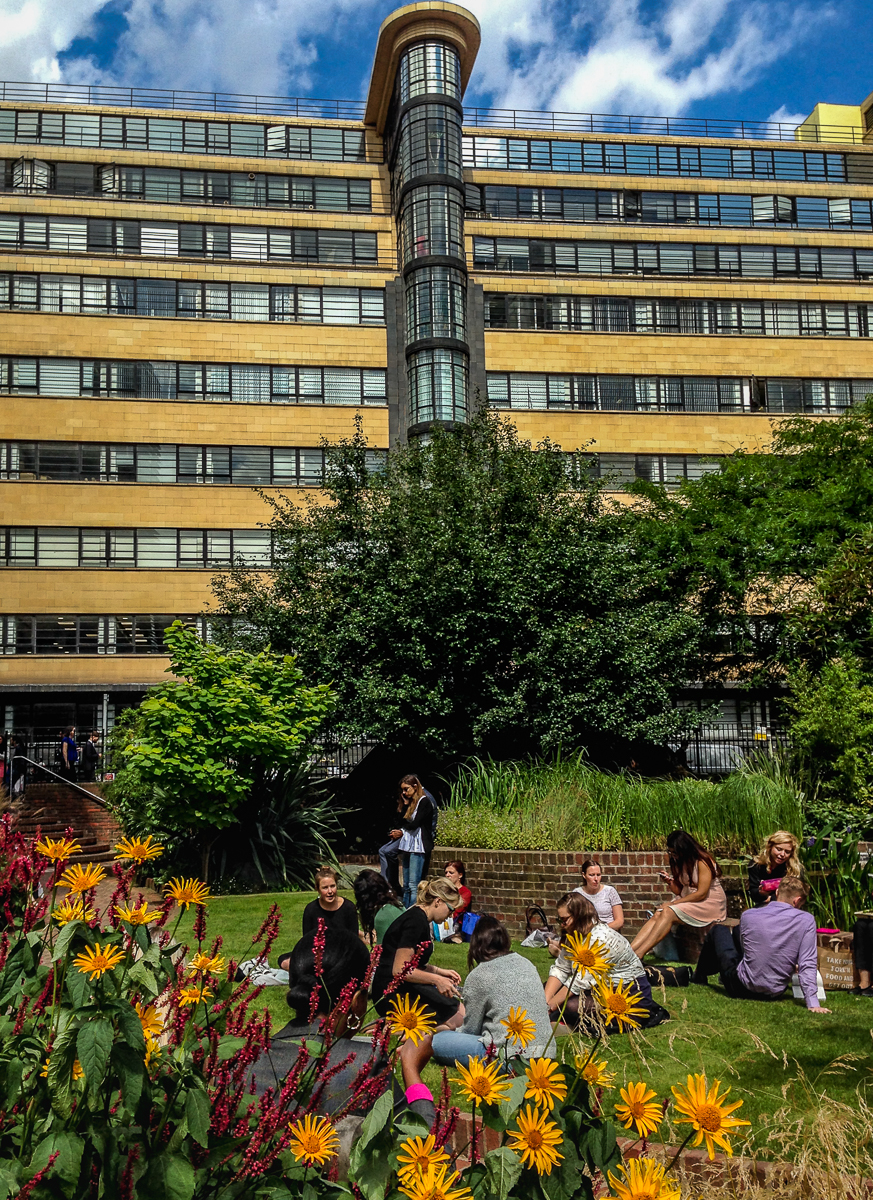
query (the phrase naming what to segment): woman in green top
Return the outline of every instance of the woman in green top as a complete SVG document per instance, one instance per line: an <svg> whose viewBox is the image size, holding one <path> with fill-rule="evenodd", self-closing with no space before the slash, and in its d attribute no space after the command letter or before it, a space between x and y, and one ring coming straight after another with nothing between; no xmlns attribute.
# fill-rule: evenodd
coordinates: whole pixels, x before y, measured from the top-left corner
<svg viewBox="0 0 873 1200"><path fill-rule="evenodd" d="M404 911L403 905L382 874L374 870L366 869L359 873L354 882L355 899L365 938L371 946L375 943L381 945L386 931L390 926Z"/></svg>

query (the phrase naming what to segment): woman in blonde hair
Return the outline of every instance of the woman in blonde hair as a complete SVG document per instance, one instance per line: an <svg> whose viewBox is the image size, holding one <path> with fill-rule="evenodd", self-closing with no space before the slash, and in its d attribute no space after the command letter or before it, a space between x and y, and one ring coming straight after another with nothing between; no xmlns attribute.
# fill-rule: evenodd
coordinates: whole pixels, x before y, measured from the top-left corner
<svg viewBox="0 0 873 1200"><path fill-rule="evenodd" d="M753 906L761 906L772 900L781 880L787 876L792 876L807 880L797 853L799 842L796 836L786 830L778 830L769 836L762 849L749 868L748 877L748 888L750 900Z"/></svg>
<svg viewBox="0 0 873 1200"><path fill-rule="evenodd" d="M454 1029L463 1023L464 1009L460 1002L461 976L454 970L432 966L429 962L433 947L431 922L443 923L461 902L458 889L446 877L420 881L417 893L417 901L390 925L383 938L381 957L372 981L371 992L377 1012L384 1016L394 995L406 995L412 1000L419 998L435 1015L437 1022L444 1027ZM406 976L395 992L385 993L394 978L399 974L420 949L417 965Z"/></svg>

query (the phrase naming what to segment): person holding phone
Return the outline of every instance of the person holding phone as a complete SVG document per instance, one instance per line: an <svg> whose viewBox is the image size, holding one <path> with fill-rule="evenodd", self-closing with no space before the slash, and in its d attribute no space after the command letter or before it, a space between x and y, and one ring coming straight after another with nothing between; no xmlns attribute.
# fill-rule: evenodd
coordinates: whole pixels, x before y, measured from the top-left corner
<svg viewBox="0 0 873 1200"><path fill-rule="evenodd" d="M659 871L659 878L665 882L675 897L673 901L663 904L644 925L631 943L632 948L641 959L670 932L674 924L681 923L693 927L703 928L724 920L727 914L726 896L719 878L719 868L710 854L685 830L676 830L667 837L667 847L671 871Z"/></svg>
<svg viewBox="0 0 873 1200"><path fill-rule="evenodd" d="M779 830L769 836L760 852L751 865L748 872L748 891L751 904L756 907L770 902L774 897L782 879L788 877L795 877L805 881L805 873L798 856L799 841L796 836L787 831Z"/></svg>

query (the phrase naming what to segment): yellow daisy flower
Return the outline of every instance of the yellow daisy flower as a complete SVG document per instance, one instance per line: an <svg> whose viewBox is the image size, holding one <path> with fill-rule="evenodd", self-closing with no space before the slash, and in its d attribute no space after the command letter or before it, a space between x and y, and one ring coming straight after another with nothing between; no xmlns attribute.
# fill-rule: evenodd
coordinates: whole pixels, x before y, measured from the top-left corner
<svg viewBox="0 0 873 1200"><path fill-rule="evenodd" d="M469 1187L463 1184L458 1173L445 1163L431 1165L421 1174L401 1182L399 1190L411 1200L473 1200L473 1194Z"/></svg>
<svg viewBox="0 0 873 1200"><path fill-rule="evenodd" d="M576 1067L590 1087L601 1088L609 1088L613 1086L616 1074L607 1070L607 1064L605 1060L596 1061L592 1057L587 1060L581 1056L576 1056L575 1061Z"/></svg>
<svg viewBox="0 0 873 1200"><path fill-rule="evenodd" d="M620 980L613 986L605 981L600 981L593 992L600 1006L606 1025L617 1023L619 1032L623 1032L625 1026L635 1030L639 1025L637 1018L645 1017L649 1011L639 1002L639 996L632 984Z"/></svg>
<svg viewBox="0 0 873 1200"><path fill-rule="evenodd" d="M64 902L52 910L52 918L62 927L74 920L90 922L96 918L96 913L94 909L84 907L81 897L73 900L68 897Z"/></svg>
<svg viewBox="0 0 873 1200"><path fill-rule="evenodd" d="M134 1006L141 1023L144 1035L147 1041L156 1038L164 1031L164 1020L154 1004L145 1006L136 1000Z"/></svg>
<svg viewBox="0 0 873 1200"><path fill-rule="evenodd" d="M494 1060L486 1065L482 1058L472 1058L466 1068L459 1064L457 1068L459 1079L458 1085L461 1092L474 1104L496 1104L502 1102L512 1083L511 1078L500 1075L500 1065Z"/></svg>
<svg viewBox="0 0 873 1200"><path fill-rule="evenodd" d="M434 1136L430 1133L426 1138L412 1137L403 1142L398 1153L398 1176L401 1182L419 1177L430 1167L451 1162L449 1156L444 1149L436 1149Z"/></svg>
<svg viewBox="0 0 873 1200"><path fill-rule="evenodd" d="M616 1114L626 1129L635 1128L640 1137L645 1137L659 1127L663 1118L663 1110L661 1104L655 1098L657 1093L642 1082L628 1084L626 1088L620 1088L619 1093L623 1103L616 1103Z"/></svg>
<svg viewBox="0 0 873 1200"><path fill-rule="evenodd" d="M199 906L207 904L210 898L209 889L207 885L192 878L177 877L172 879L165 889L166 894L170 896L181 906L188 908L192 903Z"/></svg>
<svg viewBox="0 0 873 1200"><path fill-rule="evenodd" d="M189 965L190 974L205 973L218 974L225 970L226 966L226 959L220 956L210 957L201 953L197 953L192 959Z"/></svg>
<svg viewBox="0 0 873 1200"><path fill-rule="evenodd" d="M315 1164L321 1165L336 1154L339 1148L339 1139L332 1124L326 1117L307 1114L302 1120L291 1124L292 1136L289 1147L297 1161L303 1160L308 1167Z"/></svg>
<svg viewBox="0 0 873 1200"><path fill-rule="evenodd" d="M417 996L412 1004L408 995L395 996L391 1002L387 1015L388 1024L391 1031L416 1045L425 1037L432 1033L436 1027L436 1021L433 1013Z"/></svg>
<svg viewBox="0 0 873 1200"><path fill-rule="evenodd" d="M116 846L116 861L122 861L130 859L140 863L160 857L165 849L162 845L153 842L152 836L148 835L144 840L137 838L123 838Z"/></svg>
<svg viewBox="0 0 873 1200"><path fill-rule="evenodd" d="M95 948L87 948L73 959L73 963L78 969L80 973L88 974L92 982L106 972L115 968L125 957L124 952L118 948L110 947L102 948L99 942L95 942Z"/></svg>
<svg viewBox="0 0 873 1200"><path fill-rule="evenodd" d="M599 944L593 941L590 933L586 938L578 933L571 933L564 939L563 950L570 963L581 972L601 976L605 975L610 970L610 963Z"/></svg>
<svg viewBox="0 0 873 1200"><path fill-rule="evenodd" d="M78 841L67 839L54 840L50 838L45 838L35 843L34 849L43 856L55 862L64 862L75 854L83 853Z"/></svg>
<svg viewBox="0 0 873 1200"><path fill-rule="evenodd" d="M518 1007L511 1007L507 1018L501 1019L500 1024L507 1030L507 1040L523 1049L531 1043L535 1035L536 1029L535 1022L529 1018L526 1010Z"/></svg>
<svg viewBox="0 0 873 1200"><path fill-rule="evenodd" d="M619 1200L681 1200L681 1191L678 1185L667 1176L665 1167L651 1159L643 1158L636 1158L620 1164L618 1169L624 1175L623 1179L608 1172L609 1183Z"/></svg>
<svg viewBox="0 0 873 1200"><path fill-rule="evenodd" d="M696 1132L696 1137L691 1144L696 1147L705 1140L709 1159L713 1160L716 1144L729 1155L733 1154L727 1132L736 1128L750 1125L749 1121L731 1117L731 1113L737 1110L743 1103L742 1099L729 1104L725 1102L730 1091L729 1087L719 1096L720 1081L716 1079L708 1089L705 1074L688 1075L686 1086L672 1086L676 1110L683 1115L676 1119L677 1124L689 1123Z"/></svg>
<svg viewBox="0 0 873 1200"><path fill-rule="evenodd" d="M79 1060L75 1059L73 1064L71 1076L74 1083L84 1078L84 1071ZM47 1078L49 1070L50 1060L50 1055L46 1059L43 1069L40 1073L41 1077Z"/></svg>
<svg viewBox="0 0 873 1200"><path fill-rule="evenodd" d="M162 914L160 910L149 911L146 901L138 908L116 905L115 912L120 919L136 926L142 926L160 918Z"/></svg>
<svg viewBox="0 0 873 1200"><path fill-rule="evenodd" d="M211 998L213 994L209 988L205 987L190 986L181 990L179 996L179 1006L184 1007L190 1005L195 1005L202 1000L205 1001Z"/></svg>
<svg viewBox="0 0 873 1200"><path fill-rule="evenodd" d="M104 868L99 865L89 864L85 867L76 864L66 869L59 882L63 886L68 888L71 895L84 893L96 887L106 876Z"/></svg>
<svg viewBox="0 0 873 1200"><path fill-rule="evenodd" d="M146 1037L146 1049L144 1059L144 1063L147 1068L151 1065L152 1061L160 1055L161 1051L161 1046L154 1038Z"/></svg>
<svg viewBox="0 0 873 1200"><path fill-rule="evenodd" d="M508 1131L510 1149L520 1157L525 1166L532 1167L541 1175L550 1174L552 1169L564 1157L556 1148L562 1144L563 1139L559 1127L553 1122L549 1120L546 1114L528 1105L517 1117L517 1128Z"/></svg>
<svg viewBox="0 0 873 1200"><path fill-rule="evenodd" d="M556 1100L561 1101L566 1098L567 1092L565 1077L558 1069L558 1064L553 1060L544 1057L530 1060L526 1071L527 1085L524 1099L533 1099L535 1104L549 1111L553 1109Z"/></svg>

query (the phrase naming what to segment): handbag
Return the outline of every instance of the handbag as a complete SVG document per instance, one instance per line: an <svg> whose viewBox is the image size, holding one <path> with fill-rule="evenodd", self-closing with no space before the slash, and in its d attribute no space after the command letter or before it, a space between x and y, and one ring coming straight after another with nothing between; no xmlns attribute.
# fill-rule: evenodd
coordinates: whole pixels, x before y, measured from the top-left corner
<svg viewBox="0 0 873 1200"><path fill-rule="evenodd" d="M540 930L546 933L552 933L552 925L548 922L544 911L542 907L538 905L530 905L525 909L526 927L526 934L530 934L536 930ZM534 924L534 917L538 917L540 923Z"/></svg>
<svg viewBox="0 0 873 1200"><path fill-rule="evenodd" d="M463 915L461 922L461 934L464 941L469 941L472 934L480 920L481 914L473 912L468 912Z"/></svg>

